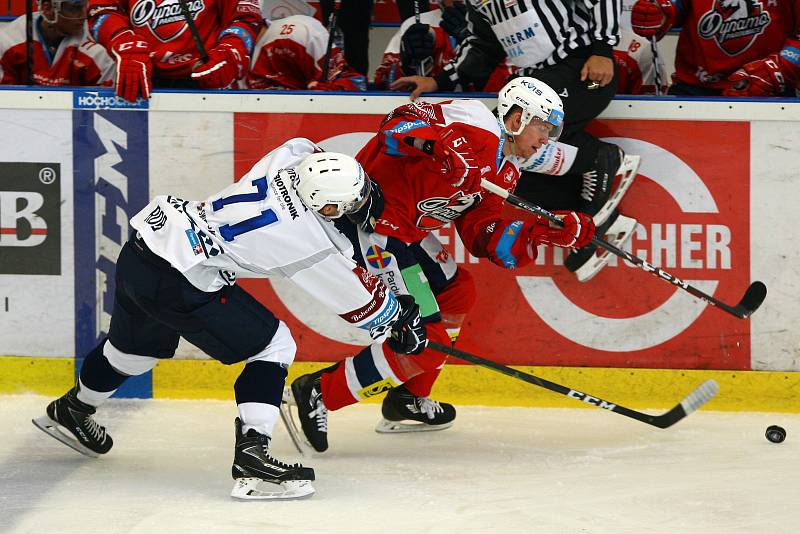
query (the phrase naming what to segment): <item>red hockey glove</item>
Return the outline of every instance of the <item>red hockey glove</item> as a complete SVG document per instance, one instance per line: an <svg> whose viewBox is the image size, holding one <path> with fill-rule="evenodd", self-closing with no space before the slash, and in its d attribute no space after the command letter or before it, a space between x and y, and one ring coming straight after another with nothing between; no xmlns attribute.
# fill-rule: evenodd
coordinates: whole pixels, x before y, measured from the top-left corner
<svg viewBox="0 0 800 534"><path fill-rule="evenodd" d="M782 94L786 89L785 77L781 68L779 54L771 54L770 56L746 64L727 78L731 86L723 91L723 96L773 96Z"/></svg>
<svg viewBox="0 0 800 534"><path fill-rule="evenodd" d="M674 4L669 0L637 0L633 6L631 14L631 24L635 33L641 36L648 38L655 35L658 40L672 27L676 20L676 10Z"/></svg>
<svg viewBox="0 0 800 534"><path fill-rule="evenodd" d="M432 152L433 157L442 164L442 173L450 179L454 187L462 187L469 189L479 185L481 179L478 165L466 138L452 129L448 129L433 143Z"/></svg>
<svg viewBox="0 0 800 534"><path fill-rule="evenodd" d="M229 87L232 83L246 75L248 63L250 59L244 44L238 37L232 37L221 42L215 47L208 51L208 61L194 67L191 78L198 81L203 88L210 89L223 89Z"/></svg>
<svg viewBox="0 0 800 534"><path fill-rule="evenodd" d="M558 227L547 219L543 217L537 217L536 224L532 228L530 238L534 245L545 244L562 247L581 248L587 245L593 237L595 232L595 225L591 216L580 212L568 211L553 211L563 222L563 227Z"/></svg>
<svg viewBox="0 0 800 534"><path fill-rule="evenodd" d="M374 83L377 88L382 89L389 89L389 86L397 79L404 76L400 63L400 58L399 54L392 53L388 53L383 56L383 61L380 66L376 69L374 77Z"/></svg>
<svg viewBox="0 0 800 534"><path fill-rule="evenodd" d="M115 89L116 95L134 103L139 95L145 98L150 98L152 82L151 83L152 64L149 57L150 52L148 42L139 38L132 30L123 30L111 39L111 51L116 61L116 76Z"/></svg>

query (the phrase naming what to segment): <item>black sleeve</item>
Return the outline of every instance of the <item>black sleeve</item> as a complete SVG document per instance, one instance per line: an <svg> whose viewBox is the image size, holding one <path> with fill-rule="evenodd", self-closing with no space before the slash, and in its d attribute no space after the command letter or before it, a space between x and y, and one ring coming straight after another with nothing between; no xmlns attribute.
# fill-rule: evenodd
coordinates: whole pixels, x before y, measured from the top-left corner
<svg viewBox="0 0 800 534"><path fill-rule="evenodd" d="M482 89L495 69L503 60L506 56L505 51L495 35L489 20L475 10L471 3L467 2L467 11L468 29L471 34L457 48L455 57L445 65L444 69L439 75L435 76L439 91L452 91L459 83L462 87L472 84L476 90Z"/></svg>

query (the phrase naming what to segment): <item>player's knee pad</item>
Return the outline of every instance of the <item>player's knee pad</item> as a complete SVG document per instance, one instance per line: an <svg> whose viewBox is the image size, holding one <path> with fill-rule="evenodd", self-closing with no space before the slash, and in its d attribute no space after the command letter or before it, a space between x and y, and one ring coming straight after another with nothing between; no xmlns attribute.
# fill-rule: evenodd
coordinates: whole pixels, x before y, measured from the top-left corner
<svg viewBox="0 0 800 534"><path fill-rule="evenodd" d="M247 363L258 361L274 362L279 364L288 368L293 363L297 350L297 346L287 325L281 320L275 333L267 346L259 352L247 359Z"/></svg>
<svg viewBox="0 0 800 534"><path fill-rule="evenodd" d="M111 342L107 340L103 347L103 355L114 369L120 373L129 376L137 376L145 373L153 369L158 362L158 358L140 355L125 353L114 346Z"/></svg>

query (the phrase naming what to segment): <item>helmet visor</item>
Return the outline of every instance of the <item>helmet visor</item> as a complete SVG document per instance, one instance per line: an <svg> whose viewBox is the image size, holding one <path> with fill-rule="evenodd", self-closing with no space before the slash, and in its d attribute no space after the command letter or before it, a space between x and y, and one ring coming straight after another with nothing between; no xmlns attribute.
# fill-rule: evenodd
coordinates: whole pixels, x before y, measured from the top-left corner
<svg viewBox="0 0 800 534"><path fill-rule="evenodd" d="M564 113L560 110L553 108L550 113L546 120L548 124L552 125L549 135L550 140L557 140L560 136L563 130Z"/></svg>
<svg viewBox="0 0 800 534"><path fill-rule="evenodd" d="M355 213L358 211L368 202L372 187L371 185L371 181L368 175L364 171L364 183L356 198L352 200L343 202L339 206L337 217Z"/></svg>

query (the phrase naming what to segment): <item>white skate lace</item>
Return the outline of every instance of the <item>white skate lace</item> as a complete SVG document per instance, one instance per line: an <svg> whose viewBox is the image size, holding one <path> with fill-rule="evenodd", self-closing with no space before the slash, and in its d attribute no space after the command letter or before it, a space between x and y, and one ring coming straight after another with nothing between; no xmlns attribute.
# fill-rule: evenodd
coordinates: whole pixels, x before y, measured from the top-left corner
<svg viewBox="0 0 800 534"><path fill-rule="evenodd" d="M313 402L315 405L315 409L309 412L309 417L315 418L318 430L321 432L327 433L327 422L328 418L327 415L328 411L324 403L320 394L315 391L312 394Z"/></svg>
<svg viewBox="0 0 800 534"><path fill-rule="evenodd" d="M439 402L432 400L427 397L419 397L418 402L420 412L424 413L429 419L433 420L436 413L440 413L444 411Z"/></svg>
<svg viewBox="0 0 800 534"><path fill-rule="evenodd" d="M594 196L597 183L597 170L591 170L583 173L583 180L582 184L581 197L588 202L591 202Z"/></svg>
<svg viewBox="0 0 800 534"><path fill-rule="evenodd" d="M87 416L84 420L84 424L89 431L93 438L98 441L103 441L105 436L105 432L104 428L97 423L91 416Z"/></svg>
<svg viewBox="0 0 800 534"><path fill-rule="evenodd" d="M287 469L299 468L303 466L299 463L290 464L277 459L271 456L268 451L268 445L263 445L263 452L265 457L269 463L275 466Z"/></svg>

